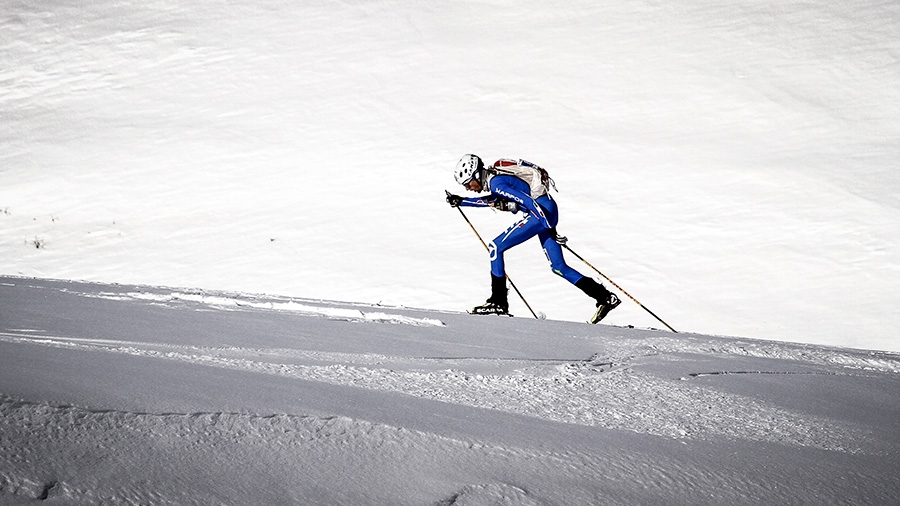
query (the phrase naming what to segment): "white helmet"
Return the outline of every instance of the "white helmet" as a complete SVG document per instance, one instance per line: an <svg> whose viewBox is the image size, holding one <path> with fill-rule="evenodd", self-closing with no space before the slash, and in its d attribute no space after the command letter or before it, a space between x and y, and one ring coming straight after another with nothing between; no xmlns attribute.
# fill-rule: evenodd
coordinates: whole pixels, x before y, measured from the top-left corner
<svg viewBox="0 0 900 506"><path fill-rule="evenodd" d="M460 185L465 185L474 179L480 178L484 168L483 162L478 156L471 154L466 154L458 161L454 174L456 180Z"/></svg>

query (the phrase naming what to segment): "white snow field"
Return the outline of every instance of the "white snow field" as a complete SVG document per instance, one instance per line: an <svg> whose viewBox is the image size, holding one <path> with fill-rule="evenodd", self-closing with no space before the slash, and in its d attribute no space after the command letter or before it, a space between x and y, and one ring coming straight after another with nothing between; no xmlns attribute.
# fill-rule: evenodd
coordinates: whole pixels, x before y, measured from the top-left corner
<svg viewBox="0 0 900 506"><path fill-rule="evenodd" d="M893 1L567 1L346 2L117 0L31 2L0 0L0 273L31 277L177 286L462 311L484 301L489 291L488 256L461 217L444 202L444 189L464 193L450 175L461 154L525 158L548 168L558 185L562 232L575 250L677 330L900 352L900 282L900 3ZM508 271L531 305L552 320L585 321L592 311L590 300L551 272L537 244L525 244L507 254ZM515 220L510 214L470 209L468 215L485 239L493 238ZM630 301L607 317L610 324L663 327ZM600 278L578 260L568 258L580 272ZM529 314L516 298L513 313Z"/></svg>
<svg viewBox="0 0 900 506"><path fill-rule="evenodd" d="M76 504L719 505L724 504L891 505L900 503L900 339L900 3L895 1L527 0L420 2L395 0L253 1L0 0L0 504ZM677 330L674 334L627 297L599 326L586 325L593 302L551 272L537 243L527 243L507 253L507 270L541 321L512 293L512 318L467 316L463 311L489 296L489 256L462 217L444 201L444 190L464 194L450 174L460 156L471 151L487 159L523 158L546 167L557 183L561 232L574 250ZM474 228L488 241L517 219L506 213L466 208ZM600 280L600 275L569 254L571 266Z"/></svg>
<svg viewBox="0 0 900 506"><path fill-rule="evenodd" d="M541 505L896 504L900 497L900 403L900 354L560 322L233 293L0 277L0 504L254 504Z"/></svg>

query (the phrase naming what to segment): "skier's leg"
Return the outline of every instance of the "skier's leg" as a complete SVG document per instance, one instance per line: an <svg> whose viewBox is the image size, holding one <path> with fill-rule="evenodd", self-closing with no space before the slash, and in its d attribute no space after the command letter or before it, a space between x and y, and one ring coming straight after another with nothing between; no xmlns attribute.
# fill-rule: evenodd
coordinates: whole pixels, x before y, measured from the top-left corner
<svg viewBox="0 0 900 506"><path fill-rule="evenodd" d="M507 283L503 255L506 250L523 242L536 234L540 227L540 223L526 215L489 243L488 247L491 263L491 295L483 305L475 307L471 312L477 314L508 314L508 308Z"/></svg>
<svg viewBox="0 0 900 506"><path fill-rule="evenodd" d="M542 247L554 273L562 277L574 285L584 276L565 262L561 247L550 234L546 229L541 229L538 235ZM538 204L542 207L550 225L555 227L559 220L559 212L555 201L546 196L537 199Z"/></svg>
<svg viewBox="0 0 900 506"><path fill-rule="evenodd" d="M540 232L543 228L538 220L528 214L523 217L489 243L488 248L490 256L491 266L491 275L497 277L505 277L505 273L504 252L509 249L529 239Z"/></svg>
<svg viewBox="0 0 900 506"><path fill-rule="evenodd" d="M610 293L603 285L597 282L592 278L585 276L575 283L575 286L582 290L587 295L597 300L598 305L606 301Z"/></svg>
<svg viewBox="0 0 900 506"><path fill-rule="evenodd" d="M552 238L548 232L542 231L539 235L542 247L554 273L562 277L571 283L576 285L584 276L565 262L561 246Z"/></svg>
<svg viewBox="0 0 900 506"><path fill-rule="evenodd" d="M591 318L589 323L597 323L621 302L618 297L592 278L583 275L567 265L564 259L560 245L548 234L541 233L542 246L554 272L573 284L596 301L597 310Z"/></svg>

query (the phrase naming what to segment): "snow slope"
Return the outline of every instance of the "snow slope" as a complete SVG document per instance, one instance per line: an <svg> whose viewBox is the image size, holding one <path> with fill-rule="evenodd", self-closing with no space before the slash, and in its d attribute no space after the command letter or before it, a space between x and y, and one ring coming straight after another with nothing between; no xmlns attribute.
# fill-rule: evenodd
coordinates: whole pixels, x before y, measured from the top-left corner
<svg viewBox="0 0 900 506"><path fill-rule="evenodd" d="M409 504L456 505L685 504L895 504L900 497L898 477L900 356L888 353L517 318L477 317L459 313L235 293L0 277L0 456L0 504L209 504Z"/></svg>
<svg viewBox="0 0 900 506"><path fill-rule="evenodd" d="M900 64L900 4L891 1L813 2L638 1L634 2L459 1L428 4L390 0L359 2L96 1L92 2L1 0L0 19L0 274L177 286L459 310L483 301L488 291L487 256L460 217L443 202L443 190L456 188L449 172L462 153L525 158L549 168L560 188L561 230L573 248L679 330L896 351L900 222ZM591 311L590 301L550 272L537 246L527 244L508 254L509 273L534 307L556 320L583 321ZM609 317L613 325L660 326L637 306L626 302ZM512 222L508 215L472 211L469 216L487 239Z"/></svg>

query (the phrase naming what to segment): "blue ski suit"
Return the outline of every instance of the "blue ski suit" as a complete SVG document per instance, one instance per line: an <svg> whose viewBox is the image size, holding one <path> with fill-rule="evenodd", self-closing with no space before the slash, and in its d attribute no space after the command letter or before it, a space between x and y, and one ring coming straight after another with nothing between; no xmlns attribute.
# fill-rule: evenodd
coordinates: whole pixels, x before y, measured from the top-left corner
<svg viewBox="0 0 900 506"><path fill-rule="evenodd" d="M511 175L497 175L486 181L486 189L491 192L488 196L463 199L459 205L470 207L487 207L498 201L513 201L525 215L497 237L488 246L490 255L492 276L505 277L504 252L537 235L554 273L574 284L585 277L566 263L560 246L548 230L557 225L559 217L557 205L547 194L536 199L532 198L529 185L523 180Z"/></svg>

